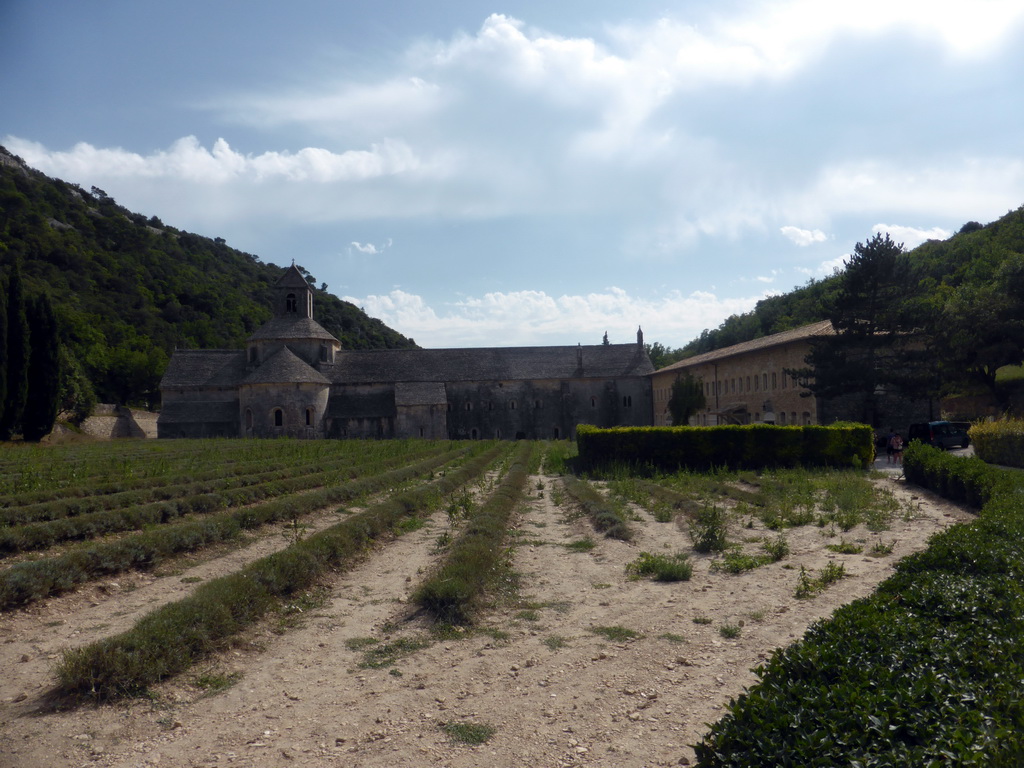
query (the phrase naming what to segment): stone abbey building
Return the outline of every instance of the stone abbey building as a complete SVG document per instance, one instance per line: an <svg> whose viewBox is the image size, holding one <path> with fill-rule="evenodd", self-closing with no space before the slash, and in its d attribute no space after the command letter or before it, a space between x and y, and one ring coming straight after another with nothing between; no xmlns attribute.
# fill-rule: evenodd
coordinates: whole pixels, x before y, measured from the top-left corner
<svg viewBox="0 0 1024 768"><path fill-rule="evenodd" d="M160 386L163 404L157 425L159 437L238 437L496 439L572 439L580 422L604 427L652 424L651 363L638 330L637 343L541 347L348 351L313 318L313 290L293 264L275 284L274 317L247 339L246 350L179 350L174 352Z"/></svg>

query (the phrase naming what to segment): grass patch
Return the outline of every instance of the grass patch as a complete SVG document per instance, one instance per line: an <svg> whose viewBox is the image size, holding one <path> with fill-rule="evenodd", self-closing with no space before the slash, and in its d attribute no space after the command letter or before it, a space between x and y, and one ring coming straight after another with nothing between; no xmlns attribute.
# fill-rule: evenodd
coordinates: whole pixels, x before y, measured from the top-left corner
<svg viewBox="0 0 1024 768"><path fill-rule="evenodd" d="M192 680L193 685L203 691L205 695L212 695L228 689L242 679L242 672L237 672L227 673L210 671L198 674Z"/></svg>
<svg viewBox="0 0 1024 768"><path fill-rule="evenodd" d="M655 581L668 582L688 581L692 577L693 567L685 553L677 553L673 555L657 555L642 551L637 559L626 565L626 573L635 578L652 577Z"/></svg>
<svg viewBox="0 0 1024 768"><path fill-rule="evenodd" d="M567 647L568 643L567 639L558 635L550 635L543 640L544 645L553 651L555 651Z"/></svg>
<svg viewBox="0 0 1024 768"><path fill-rule="evenodd" d="M740 636L742 630L741 626L734 624L724 624L719 627L719 633L723 638L730 639L734 639Z"/></svg>
<svg viewBox="0 0 1024 768"><path fill-rule="evenodd" d="M863 550L863 546L850 542L845 541L845 539L841 539L840 543L836 544L825 545L827 549L835 553L842 554L860 554Z"/></svg>
<svg viewBox="0 0 1024 768"><path fill-rule="evenodd" d="M619 625L612 626L598 626L590 627L589 631L594 634L598 635L612 642L624 642L642 637L642 634Z"/></svg>
<svg viewBox="0 0 1024 768"><path fill-rule="evenodd" d="M668 632L658 635L659 638L667 641L671 643L678 644L686 643L687 641L684 636Z"/></svg>
<svg viewBox="0 0 1024 768"><path fill-rule="evenodd" d="M448 722L440 724L441 729L453 742L473 746L478 746L487 742L497 731L497 727L484 723L462 722Z"/></svg>

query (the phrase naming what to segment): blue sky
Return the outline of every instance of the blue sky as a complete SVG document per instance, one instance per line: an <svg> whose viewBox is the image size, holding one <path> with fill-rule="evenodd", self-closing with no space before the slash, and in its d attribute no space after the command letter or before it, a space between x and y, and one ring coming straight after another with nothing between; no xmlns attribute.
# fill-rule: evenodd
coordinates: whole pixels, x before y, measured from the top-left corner
<svg viewBox="0 0 1024 768"><path fill-rule="evenodd" d="M988 222L1024 204L1024 2L1017 0L694 2L420 2L293 0L289 3L122 0L0 1L0 143L51 176L103 189L124 206L287 266L292 258L340 295L427 347L569 343L630 342L641 325L647 340L678 347L764 297L830 274L857 243L882 230L910 246L951 235L966 221Z"/></svg>

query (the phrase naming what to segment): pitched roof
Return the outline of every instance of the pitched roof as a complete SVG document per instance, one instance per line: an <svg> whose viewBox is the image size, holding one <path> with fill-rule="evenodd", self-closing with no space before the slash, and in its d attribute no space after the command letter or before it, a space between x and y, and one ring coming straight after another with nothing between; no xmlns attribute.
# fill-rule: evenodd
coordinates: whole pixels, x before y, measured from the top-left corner
<svg viewBox="0 0 1024 768"><path fill-rule="evenodd" d="M301 359L285 346L272 355L241 381L242 384L283 383L312 383L326 385L330 382L324 376Z"/></svg>
<svg viewBox="0 0 1024 768"><path fill-rule="evenodd" d="M826 320L723 348L692 357L679 361L659 370L661 372L687 368L697 365L716 361L730 357L783 345L797 341L802 341L814 337L835 334L831 321Z"/></svg>
<svg viewBox="0 0 1024 768"><path fill-rule="evenodd" d="M249 337L249 341L260 340L298 340L317 339L334 341L340 344L337 339L313 319L294 316L288 317L274 317L258 329Z"/></svg>
<svg viewBox="0 0 1024 768"><path fill-rule="evenodd" d="M176 350L172 356L160 384L160 388L180 388L226 386L236 385L246 374L245 352L240 350Z"/></svg>
<svg viewBox="0 0 1024 768"><path fill-rule="evenodd" d="M615 345L441 349L342 351L336 355L331 377L337 383L430 382L445 382L491 380L523 380L585 378L610 378L647 374L654 370L642 346L634 344Z"/></svg>
<svg viewBox="0 0 1024 768"><path fill-rule="evenodd" d="M307 289L311 289L311 287L294 262L290 267L286 268L280 277L275 281L275 285L282 287L301 287Z"/></svg>

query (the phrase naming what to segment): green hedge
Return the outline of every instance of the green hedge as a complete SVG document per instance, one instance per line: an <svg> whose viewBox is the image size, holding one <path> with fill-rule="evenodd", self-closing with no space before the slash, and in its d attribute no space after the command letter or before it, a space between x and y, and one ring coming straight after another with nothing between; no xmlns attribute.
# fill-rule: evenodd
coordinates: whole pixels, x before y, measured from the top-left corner
<svg viewBox="0 0 1024 768"><path fill-rule="evenodd" d="M577 441L581 465L586 469L599 469L617 465L673 471L683 468L700 470L721 467L736 469L756 469L765 467L820 466L868 466L874 459L873 431L868 425L844 423L826 427L757 425L705 427L625 427L606 429L585 425L577 426Z"/></svg>
<svg viewBox="0 0 1024 768"><path fill-rule="evenodd" d="M1006 419L993 422L979 422L970 428L969 433L974 449L975 455L989 463L1006 466L1024 468L1024 420L1014 419Z"/></svg>
<svg viewBox="0 0 1024 768"><path fill-rule="evenodd" d="M731 704L730 711L695 748L701 766L995 766L1021 765L1024 758L1024 510L1024 476L920 445L911 445L904 456L907 478L964 501L984 501L978 520L952 527L932 538L928 548L899 562L896 574L882 583L873 595L838 609L832 617L813 626L802 640L777 653L757 673L761 681Z"/></svg>

